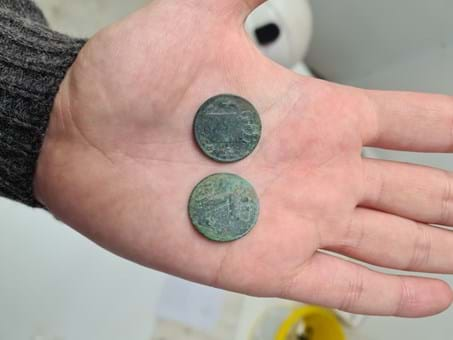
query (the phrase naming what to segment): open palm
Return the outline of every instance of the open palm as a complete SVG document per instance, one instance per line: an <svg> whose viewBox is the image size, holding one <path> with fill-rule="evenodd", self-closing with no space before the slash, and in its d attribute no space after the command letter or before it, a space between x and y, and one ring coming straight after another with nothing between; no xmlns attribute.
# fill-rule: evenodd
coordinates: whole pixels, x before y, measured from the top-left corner
<svg viewBox="0 0 453 340"><path fill-rule="evenodd" d="M447 152L453 150L453 99L445 96L368 91L336 85L314 79L301 77L273 63L260 54L244 33L243 20L258 0L154 0L152 4L98 34L86 44L65 79L57 97L39 163L35 183L36 195L56 216L102 246L122 256L147 266L205 284L258 296L275 296L324 305L360 313L424 316L442 311L450 305L453 293L448 285L438 280L382 274L320 250L329 250L379 266L405 270L453 273L453 233L429 224L453 225L453 175L439 170L361 158L361 147L370 146L419 151ZM257 226L243 239L230 243L216 243L206 240L191 226L187 210L189 195L196 184L206 176L220 172L239 174L253 184L260 198L261 212ZM195 112L207 98L224 93L232 93L246 98L257 107L263 122L263 135L259 146L249 158L234 164L218 164L205 157L195 145L192 129Z"/></svg>

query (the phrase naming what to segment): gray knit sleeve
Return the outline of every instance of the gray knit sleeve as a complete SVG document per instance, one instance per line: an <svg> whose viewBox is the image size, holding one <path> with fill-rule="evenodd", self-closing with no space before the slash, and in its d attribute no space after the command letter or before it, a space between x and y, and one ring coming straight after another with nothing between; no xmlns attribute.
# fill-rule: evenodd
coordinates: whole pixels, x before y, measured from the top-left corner
<svg viewBox="0 0 453 340"><path fill-rule="evenodd" d="M58 88L68 69L72 64L85 41L80 39L75 39L48 29L44 16L31 0L0 0L0 196L15 200L33 207L41 206L33 196L33 179L40 150L49 120L49 116Z"/></svg>

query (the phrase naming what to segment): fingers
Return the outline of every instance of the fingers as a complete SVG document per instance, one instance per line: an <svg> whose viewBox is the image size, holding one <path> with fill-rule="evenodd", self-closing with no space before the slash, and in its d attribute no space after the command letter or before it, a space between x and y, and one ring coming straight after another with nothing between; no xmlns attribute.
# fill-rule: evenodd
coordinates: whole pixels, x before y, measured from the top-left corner
<svg viewBox="0 0 453 340"><path fill-rule="evenodd" d="M365 183L363 200L359 203L360 205L406 217L410 219L432 224L440 224L453 227L453 174L446 171L416 165L378 160L364 159L363 164Z"/></svg>
<svg viewBox="0 0 453 340"><path fill-rule="evenodd" d="M453 235L450 231L381 212L362 208L357 208L350 223L342 238L334 239L333 244L327 245L327 249L343 254L374 265L395 269L421 272L440 273L453 273L453 256L450 256L453 245Z"/></svg>
<svg viewBox="0 0 453 340"><path fill-rule="evenodd" d="M292 281L285 297L311 303L319 304L355 313L381 315L392 315L408 317L419 317L432 315L440 312L449 307L452 301L452 292L450 288L445 282L435 279L412 277L406 277L384 274L373 271L363 266L343 260L333 256L322 253L316 253L312 259Z"/></svg>
<svg viewBox="0 0 453 340"><path fill-rule="evenodd" d="M453 152L453 97L441 95L423 94L399 92L365 91L371 104L367 112L372 118L368 119L365 135L364 145L392 149L429 152Z"/></svg>

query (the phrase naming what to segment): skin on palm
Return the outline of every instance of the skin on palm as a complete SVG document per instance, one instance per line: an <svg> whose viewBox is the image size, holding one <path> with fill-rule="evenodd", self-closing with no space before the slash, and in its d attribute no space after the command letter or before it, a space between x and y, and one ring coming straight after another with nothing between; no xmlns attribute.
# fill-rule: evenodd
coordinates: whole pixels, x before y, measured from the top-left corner
<svg viewBox="0 0 453 340"><path fill-rule="evenodd" d="M421 316L439 312L450 305L452 290L442 281L380 274L318 251L328 249L385 267L410 270L452 273L453 263L448 251L453 245L453 235L426 225L430 223L453 224L453 203L450 174L425 168L361 159L361 147L367 145L423 151L451 151L453 147L453 100L442 96L383 93L344 87L313 79L300 77L264 58L248 39L241 23L255 3L237 0L184 2L155 0L151 5L98 34L89 41L68 73L58 94L39 162L35 182L35 193L55 216L107 249L141 264L202 283L258 296L276 296L325 305L361 313ZM217 172L235 173L250 181L260 197L261 213L257 226L246 238L228 244L216 244L205 239L191 226L187 211L188 199L193 188L203 178ZM205 157L193 141L192 124L197 108L208 98L219 93L233 93L248 99L257 107L263 122L262 140L251 156L236 164L218 164ZM435 128L440 134L428 141L421 138ZM411 190L414 178L419 178L418 190ZM407 132L393 126L406 123ZM409 198L414 209L406 208ZM435 117L427 116L427 106ZM384 297L376 302L376 294Z"/></svg>

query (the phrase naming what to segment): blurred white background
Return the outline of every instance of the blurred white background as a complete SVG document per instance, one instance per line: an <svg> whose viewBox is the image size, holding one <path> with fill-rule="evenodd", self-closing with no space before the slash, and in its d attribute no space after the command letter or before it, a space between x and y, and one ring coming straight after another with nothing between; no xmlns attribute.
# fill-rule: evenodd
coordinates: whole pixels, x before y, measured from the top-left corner
<svg viewBox="0 0 453 340"><path fill-rule="evenodd" d="M44 212L29 209L0 198L0 339L11 340L141 340L150 339L156 328L155 317L169 286L181 288L181 284L170 280L164 275L141 267L110 254L55 220ZM311 2L314 9L315 34L307 63L327 79L357 86L450 93L453 86L453 22L450 18L453 8L453 3L447 0L400 0L396 1L346 0L341 1L318 0ZM148 2L143 0L37 0L44 10L54 28L78 36L90 36L100 28L124 16ZM422 320L408 320L388 318L368 318L359 331L359 340L378 340L423 339L450 340L453 333L453 310L442 315ZM237 340L244 340L243 336L256 318L258 299L245 299L242 312L238 311L240 304L230 304L229 314L223 314L222 318L229 321L221 326L217 337L208 339L230 340L235 319L241 318ZM372 149L368 155L427 164L453 170L453 156L429 155L387 152ZM221 295L209 291L210 300L223 301ZM186 288L196 296L202 292L188 284ZM186 333L187 338L201 340L201 336ZM177 326L164 325L171 329Z"/></svg>

